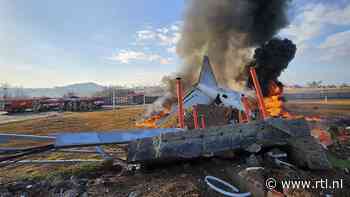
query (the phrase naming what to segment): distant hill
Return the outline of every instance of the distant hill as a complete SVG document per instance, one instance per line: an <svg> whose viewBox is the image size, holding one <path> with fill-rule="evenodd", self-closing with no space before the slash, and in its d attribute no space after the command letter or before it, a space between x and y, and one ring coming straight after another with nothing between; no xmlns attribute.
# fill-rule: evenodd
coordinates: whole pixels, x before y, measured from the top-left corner
<svg viewBox="0 0 350 197"><path fill-rule="evenodd" d="M9 88L8 93L9 95L13 96L17 96L38 97L61 97L66 94L71 92L78 96L91 96L95 94L97 92L101 91L105 89L105 86L100 85L95 83L90 82L88 83L81 83L64 86L57 87L51 88ZM3 95L3 90L0 90L0 95Z"/></svg>

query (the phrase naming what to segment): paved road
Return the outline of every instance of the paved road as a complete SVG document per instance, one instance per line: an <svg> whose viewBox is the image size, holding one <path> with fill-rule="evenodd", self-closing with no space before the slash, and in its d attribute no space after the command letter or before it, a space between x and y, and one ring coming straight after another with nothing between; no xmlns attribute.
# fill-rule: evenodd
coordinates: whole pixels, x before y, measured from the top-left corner
<svg viewBox="0 0 350 197"><path fill-rule="evenodd" d="M35 119L48 117L52 116L56 116L60 114L59 112L54 112L36 113L27 113L12 115L7 115L6 112L0 112L0 124L3 124L15 122L27 120L30 120Z"/></svg>

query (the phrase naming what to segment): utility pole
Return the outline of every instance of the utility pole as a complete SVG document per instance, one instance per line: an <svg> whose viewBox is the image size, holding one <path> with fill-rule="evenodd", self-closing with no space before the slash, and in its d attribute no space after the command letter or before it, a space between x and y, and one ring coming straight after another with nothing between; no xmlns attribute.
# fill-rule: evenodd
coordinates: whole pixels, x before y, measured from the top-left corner
<svg viewBox="0 0 350 197"><path fill-rule="evenodd" d="M116 105L115 100L115 87L113 86L112 100L113 110L115 110L115 103Z"/></svg>

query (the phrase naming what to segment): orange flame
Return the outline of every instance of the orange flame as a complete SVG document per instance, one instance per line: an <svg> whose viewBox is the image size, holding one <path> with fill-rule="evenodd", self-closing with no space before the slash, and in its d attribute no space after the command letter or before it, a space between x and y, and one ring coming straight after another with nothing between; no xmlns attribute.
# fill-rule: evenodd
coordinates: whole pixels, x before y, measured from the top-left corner
<svg viewBox="0 0 350 197"><path fill-rule="evenodd" d="M170 110L165 108L164 110L155 115L152 115L150 118L146 119L141 122L136 123L136 127L139 128L159 128L159 126L157 124L158 121L164 117L166 117L170 112Z"/></svg>
<svg viewBox="0 0 350 197"><path fill-rule="evenodd" d="M283 91L283 87L278 85L273 81L270 81L269 85L269 89L268 96L264 98L264 99L266 110L270 116L275 117L281 117L288 118L292 118L292 115L284 109L284 104L282 99Z"/></svg>
<svg viewBox="0 0 350 197"><path fill-rule="evenodd" d="M283 94L283 87L278 85L273 81L270 81L269 86L268 96L264 98L265 106L268 113L271 117L282 117L288 119L306 118L304 120L316 122L321 122L323 118L317 115L308 116L298 115L293 115L286 111L284 107L284 102L282 98Z"/></svg>

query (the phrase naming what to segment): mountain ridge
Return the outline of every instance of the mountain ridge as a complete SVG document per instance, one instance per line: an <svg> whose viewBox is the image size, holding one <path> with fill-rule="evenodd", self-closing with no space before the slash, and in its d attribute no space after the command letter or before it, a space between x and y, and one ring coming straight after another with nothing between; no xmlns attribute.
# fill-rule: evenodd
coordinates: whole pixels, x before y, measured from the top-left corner
<svg viewBox="0 0 350 197"><path fill-rule="evenodd" d="M7 92L8 96L19 97L24 97L22 96L29 97L61 97L69 93L73 93L78 96L93 96L94 94L103 90L107 87L93 82L86 82L84 83L76 83L63 86L59 86L51 88L25 88L11 87L7 89ZM5 91L4 89L0 89L0 96L4 95Z"/></svg>

